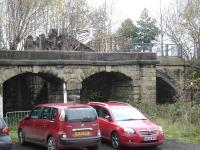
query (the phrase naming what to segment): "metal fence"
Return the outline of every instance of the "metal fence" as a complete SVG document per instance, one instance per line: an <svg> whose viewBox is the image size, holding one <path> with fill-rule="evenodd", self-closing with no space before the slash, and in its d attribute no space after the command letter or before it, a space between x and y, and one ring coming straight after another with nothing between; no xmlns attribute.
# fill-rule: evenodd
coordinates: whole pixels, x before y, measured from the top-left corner
<svg viewBox="0 0 200 150"><path fill-rule="evenodd" d="M95 51L100 52L139 52L137 53L144 52L152 52L157 53L158 56L171 56L182 57L183 53L183 48L175 44L165 44L161 45L161 43L135 43L131 38L119 37L111 37L113 38L108 38L90 41L90 42L86 44L89 47Z"/></svg>
<svg viewBox="0 0 200 150"><path fill-rule="evenodd" d="M7 112L6 114L6 118L5 119L7 124L9 128L17 128L18 123L20 119L21 119L30 113L30 111L28 110L26 111L19 111Z"/></svg>

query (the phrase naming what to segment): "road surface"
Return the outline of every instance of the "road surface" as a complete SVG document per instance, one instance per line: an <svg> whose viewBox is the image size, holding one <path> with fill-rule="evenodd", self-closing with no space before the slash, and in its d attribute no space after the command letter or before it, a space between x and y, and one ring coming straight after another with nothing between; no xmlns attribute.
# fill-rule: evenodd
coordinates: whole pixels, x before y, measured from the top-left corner
<svg viewBox="0 0 200 150"><path fill-rule="evenodd" d="M163 144L157 147L147 148L134 148L134 150L200 150L200 145L187 144L183 143L177 142L174 140L166 140ZM46 148L30 144L29 144L25 146L21 146L18 144L14 144L13 146L13 150L46 150ZM114 150L111 146L109 142L102 142L100 145L100 146L99 150ZM119 150L133 150L133 148L124 147ZM81 150L81 149L70 149L73 150ZM83 148L82 150L85 150Z"/></svg>

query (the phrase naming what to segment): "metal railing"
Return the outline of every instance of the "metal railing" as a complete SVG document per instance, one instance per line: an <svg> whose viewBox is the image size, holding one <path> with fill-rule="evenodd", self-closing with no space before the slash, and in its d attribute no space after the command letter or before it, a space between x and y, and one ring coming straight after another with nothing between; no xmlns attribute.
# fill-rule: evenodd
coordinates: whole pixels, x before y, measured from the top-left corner
<svg viewBox="0 0 200 150"><path fill-rule="evenodd" d="M18 124L19 120L20 120L24 117L30 113L30 111L28 110L26 111L19 111L7 112L6 114L6 118L5 119L7 124L9 128L16 128Z"/></svg>
<svg viewBox="0 0 200 150"><path fill-rule="evenodd" d="M161 46L161 43L135 43L131 38L119 37L111 37L113 38L108 38L90 41L91 42L87 43L87 46L97 52L152 52L157 53L158 56L171 56L182 57L183 53L182 54L182 49L181 47L176 45L177 44L163 44L163 46ZM164 48L161 48L162 47Z"/></svg>

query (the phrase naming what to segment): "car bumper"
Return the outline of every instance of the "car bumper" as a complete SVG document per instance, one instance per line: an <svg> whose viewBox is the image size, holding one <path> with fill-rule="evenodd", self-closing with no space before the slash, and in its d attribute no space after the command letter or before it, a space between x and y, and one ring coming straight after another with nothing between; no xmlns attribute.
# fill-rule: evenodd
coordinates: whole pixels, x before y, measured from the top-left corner
<svg viewBox="0 0 200 150"><path fill-rule="evenodd" d="M99 144L101 137L99 136L95 137L91 137L81 138L71 138L67 140L63 140L59 141L61 142L61 144L57 146L62 149L64 148L71 147L75 147L90 146L94 146Z"/></svg>
<svg viewBox="0 0 200 150"><path fill-rule="evenodd" d="M154 135L156 136L156 140L144 141L144 138L145 136L134 135L130 136L126 135L122 135L120 139L121 143L124 145L132 147L138 147L149 146L153 146L162 144L164 141L164 135L162 134L158 134L160 135Z"/></svg>
<svg viewBox="0 0 200 150"><path fill-rule="evenodd" d="M11 139L9 135L4 135L6 136L0 136L0 150L11 150L12 148L12 143Z"/></svg>
<svg viewBox="0 0 200 150"><path fill-rule="evenodd" d="M5 144L0 144L0 150L12 150L12 143L7 143Z"/></svg>

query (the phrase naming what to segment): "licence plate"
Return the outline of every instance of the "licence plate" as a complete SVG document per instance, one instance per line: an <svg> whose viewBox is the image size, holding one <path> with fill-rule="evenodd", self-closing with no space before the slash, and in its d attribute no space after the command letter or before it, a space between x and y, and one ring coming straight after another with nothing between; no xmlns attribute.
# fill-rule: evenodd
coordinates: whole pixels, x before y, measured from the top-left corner
<svg viewBox="0 0 200 150"><path fill-rule="evenodd" d="M75 131L74 136L75 137L81 137L90 136L90 132L88 131Z"/></svg>
<svg viewBox="0 0 200 150"><path fill-rule="evenodd" d="M146 136L145 138L144 136L144 141L152 141L157 140L157 137L155 136Z"/></svg>

